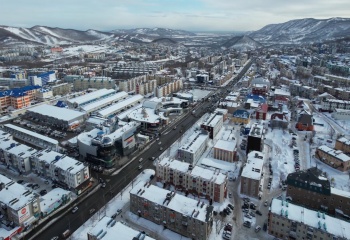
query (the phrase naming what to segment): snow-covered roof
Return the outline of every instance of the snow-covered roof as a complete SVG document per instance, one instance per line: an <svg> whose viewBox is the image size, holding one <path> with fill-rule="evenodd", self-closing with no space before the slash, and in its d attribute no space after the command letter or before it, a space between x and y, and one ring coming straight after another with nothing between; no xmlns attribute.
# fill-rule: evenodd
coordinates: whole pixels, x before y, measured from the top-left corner
<svg viewBox="0 0 350 240"><path fill-rule="evenodd" d="M288 97L290 96L290 92L287 91L283 89L275 89L274 94L276 95L280 95Z"/></svg>
<svg viewBox="0 0 350 240"><path fill-rule="evenodd" d="M258 180L262 179L261 178L263 165L264 160L254 156L256 154L258 154L259 157L263 153L256 151L252 151L248 156L248 158L246 164L243 169L242 172L241 176L244 177L251 179Z"/></svg>
<svg viewBox="0 0 350 240"><path fill-rule="evenodd" d="M18 184L19 183L14 182L6 177L4 175L0 174L0 183L4 183L6 187L1 190L0 191L0 202L4 203L5 204L11 208L15 210L18 210L22 208L30 202L32 202L36 197L34 193L33 193L22 185ZM25 194L24 193L30 193L28 194L23 195ZM19 201L13 201L17 199Z"/></svg>
<svg viewBox="0 0 350 240"><path fill-rule="evenodd" d="M201 146L203 142L207 141L209 137L208 134L202 134L200 130L199 132L192 134L189 138L187 142L180 147L181 150L193 153Z"/></svg>
<svg viewBox="0 0 350 240"><path fill-rule="evenodd" d="M93 100L97 99L106 95L111 94L115 92L117 92L113 89L100 89L95 91L78 97L74 98L68 100L69 103L74 104L74 103L78 104L78 106Z"/></svg>
<svg viewBox="0 0 350 240"><path fill-rule="evenodd" d="M225 182L226 180L226 175L222 173L218 172L198 166L195 166L192 170L188 170L190 165L189 163L167 158L163 158L158 164L161 166L186 174L190 175L194 177L198 177L207 181L213 182L217 184L221 184Z"/></svg>
<svg viewBox="0 0 350 240"><path fill-rule="evenodd" d="M203 123L203 125L211 127L215 127L216 126L218 122L223 120L223 116L221 115L217 115L216 113L212 113Z"/></svg>
<svg viewBox="0 0 350 240"><path fill-rule="evenodd" d="M87 112L89 112L95 110L95 109L105 105L109 103L111 103L127 97L129 95L125 92L123 91L112 95L98 100L89 104L87 104L81 107L81 109Z"/></svg>
<svg viewBox="0 0 350 240"><path fill-rule="evenodd" d="M59 188L55 188L47 192L47 194L43 196L41 196L40 203L40 208L41 212L45 212L52 211L52 204L56 203L59 200L61 200L63 195L68 195L72 192Z"/></svg>
<svg viewBox="0 0 350 240"><path fill-rule="evenodd" d="M140 232L133 229L118 221L119 222L117 222L111 218L106 216L103 217L103 218L99 220L96 224L87 234L95 237L99 236L103 236L103 240L115 240L118 235L117 240L131 240L138 236L138 235L143 236L144 234L140 233ZM144 240L154 240L154 239L148 236L145 236Z"/></svg>
<svg viewBox="0 0 350 240"><path fill-rule="evenodd" d="M153 123L160 123L160 116L156 114L155 113L154 109L148 108L140 108L131 112L128 116L128 118L132 119L132 120L140 122Z"/></svg>
<svg viewBox="0 0 350 240"><path fill-rule="evenodd" d="M319 229L326 232L331 234L337 237L340 237L346 239L350 239L350 231L347 230L350 229L350 223L324 214L317 211L315 211L281 200L277 199L273 199L271 204L270 211L274 214L280 216L282 215L289 220L299 222L297 223L302 223L315 229Z"/></svg>
<svg viewBox="0 0 350 240"><path fill-rule="evenodd" d="M350 199L350 192L342 190L336 188L332 188L331 186L331 193L336 195L345 197Z"/></svg>
<svg viewBox="0 0 350 240"><path fill-rule="evenodd" d="M345 154L340 150L333 149L325 145L323 145L316 148L328 154L341 161L345 162L350 161L350 156L349 156Z"/></svg>
<svg viewBox="0 0 350 240"><path fill-rule="evenodd" d="M228 113L228 110L227 109L217 108L213 111L216 113L219 113L224 115Z"/></svg>
<svg viewBox="0 0 350 240"><path fill-rule="evenodd" d="M61 108L54 106L46 104L43 104L38 106L30 108L26 111L32 112L43 115L43 116L47 116L68 122L74 120L78 118L82 118L86 114L81 112L65 108Z"/></svg>
<svg viewBox="0 0 350 240"><path fill-rule="evenodd" d="M22 158L26 158L31 156L32 154L36 152L36 150L26 145L22 144L16 144L16 146L6 151L8 152Z"/></svg>
<svg viewBox="0 0 350 240"><path fill-rule="evenodd" d="M149 201L170 209L174 211L198 220L203 222L207 222L207 206L205 203L203 207L201 207L201 204L198 204L198 201L194 199L186 197L180 194L177 194L168 190L152 185L145 187L145 181L140 181L130 192L130 194L139 195L141 191L142 193L141 197ZM173 194L173 196L170 200L165 202L168 193ZM196 214L192 214L195 209Z"/></svg>
<svg viewBox="0 0 350 240"><path fill-rule="evenodd" d="M249 136L259 137L261 138L263 134L264 130L264 129L263 125L255 123L255 125L254 123L251 127L250 133L249 131Z"/></svg>
<svg viewBox="0 0 350 240"><path fill-rule="evenodd" d="M214 147L215 148L224 150L232 152L235 151L236 147L237 144L235 140L230 141L222 140L221 139L217 141Z"/></svg>
<svg viewBox="0 0 350 240"><path fill-rule="evenodd" d="M131 96L131 97L119 102L108 107L99 111L98 112L99 115L104 117L108 117L116 113L117 113L123 109L128 107L131 105L135 105L141 102L143 98L143 96L138 94L138 95Z"/></svg>
<svg viewBox="0 0 350 240"><path fill-rule="evenodd" d="M337 141L341 142L346 145L350 145L350 140L344 137L340 137L342 138L337 139Z"/></svg>
<svg viewBox="0 0 350 240"><path fill-rule="evenodd" d="M57 145L58 145L58 141L54 139L48 137L37 133L20 127L16 126L12 124L5 124L4 126L8 128L13 129L17 131L21 132L34 137L38 139L41 139L52 144Z"/></svg>
<svg viewBox="0 0 350 240"><path fill-rule="evenodd" d="M232 102L236 102L237 101L237 97L235 96L228 96L224 99L227 101Z"/></svg>

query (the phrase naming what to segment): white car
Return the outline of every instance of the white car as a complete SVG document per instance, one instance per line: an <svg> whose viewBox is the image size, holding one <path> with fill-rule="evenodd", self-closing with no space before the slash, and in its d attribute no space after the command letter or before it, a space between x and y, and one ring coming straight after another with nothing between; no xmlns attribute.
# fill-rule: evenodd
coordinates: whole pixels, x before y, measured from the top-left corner
<svg viewBox="0 0 350 240"><path fill-rule="evenodd" d="M71 211L73 214L78 211L78 207L76 205Z"/></svg>
<svg viewBox="0 0 350 240"><path fill-rule="evenodd" d="M259 232L261 229L262 228L258 225L257 227L256 225L255 232Z"/></svg>

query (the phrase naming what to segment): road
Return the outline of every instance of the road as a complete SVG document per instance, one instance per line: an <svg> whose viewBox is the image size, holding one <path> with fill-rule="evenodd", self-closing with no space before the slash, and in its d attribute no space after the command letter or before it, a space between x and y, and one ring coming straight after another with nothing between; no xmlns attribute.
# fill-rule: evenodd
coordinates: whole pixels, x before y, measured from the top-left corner
<svg viewBox="0 0 350 240"><path fill-rule="evenodd" d="M111 175L107 177L101 176L106 182L106 188L100 188L83 201L77 205L79 209L75 214L68 211L62 216L56 216L60 218L53 224L44 230L39 226L26 235L23 239L50 239L55 236L61 236L64 231L68 229L72 232L76 230L91 217L90 210L95 208L95 212L100 210L104 206L114 197L124 189L141 171L137 169L140 164L137 157L121 171L115 175ZM212 102L201 102L196 107L196 116L193 116L190 111L175 124L173 124L162 130L162 132L169 132L165 135L161 135L159 140L162 144L153 144L149 145L149 148L145 149L140 156L144 159L142 164L143 168L154 169L153 161L147 160L152 157L157 157L169 147L189 129L198 119L200 117L206 113L209 106L213 104ZM224 88L218 89L215 93L221 93L222 96L227 94L227 90L237 83L237 82L249 68L251 64L247 64L241 72L233 79L229 85ZM173 130L174 126L178 127L174 130ZM163 151L160 151L160 147L162 147ZM73 205L68 208L71 209Z"/></svg>
<svg viewBox="0 0 350 240"><path fill-rule="evenodd" d="M86 220L90 218L90 209L95 209L96 212L103 207L109 201L126 187L140 172L138 169L139 164L139 156L116 175L107 176L100 176L106 180L106 188L100 188L88 198L78 205L79 210L74 214L69 211L52 225L48 229L44 230L38 235L33 235L41 228L35 229L23 239L50 239L55 236L60 236L66 229L70 229L72 233L81 226ZM174 125L169 126L168 134L160 136L161 145L155 144L150 145L148 149L144 150L140 156L144 159L142 163L143 168L154 169L153 161L147 160L151 157L157 157L170 146L196 122L199 119L189 113L185 117L181 118L175 125L177 126L176 130L172 130ZM207 107L213 103L207 102L203 102L197 107L196 114L202 116L206 111ZM164 151L159 151L161 146Z"/></svg>

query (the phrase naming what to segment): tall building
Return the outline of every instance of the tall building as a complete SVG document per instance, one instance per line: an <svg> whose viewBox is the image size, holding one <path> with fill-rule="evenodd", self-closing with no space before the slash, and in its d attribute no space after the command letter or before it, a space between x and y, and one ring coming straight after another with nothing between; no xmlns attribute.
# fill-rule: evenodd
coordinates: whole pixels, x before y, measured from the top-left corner
<svg viewBox="0 0 350 240"><path fill-rule="evenodd" d="M201 124L201 128L209 132L209 137L210 139L214 139L217 134L221 129L223 125L223 115L217 114L218 113L213 113Z"/></svg>
<svg viewBox="0 0 350 240"><path fill-rule="evenodd" d="M261 189L261 182L263 174L263 172L264 156L262 152L255 151L251 151L248 155L246 164L245 165L242 171L241 176L241 194L245 194L245 195L253 197L258 198L259 194L259 190Z"/></svg>
<svg viewBox="0 0 350 240"><path fill-rule="evenodd" d="M263 151L264 143L264 126L256 123L252 125L249 133L247 141L247 145L246 152L247 154L252 151L257 151L261 152Z"/></svg>
<svg viewBox="0 0 350 240"><path fill-rule="evenodd" d="M199 159L202 155L206 149L209 138L209 136L207 132L203 130L204 131L198 131L189 137L188 141L178 149L178 157L179 159L191 164L196 164Z"/></svg>

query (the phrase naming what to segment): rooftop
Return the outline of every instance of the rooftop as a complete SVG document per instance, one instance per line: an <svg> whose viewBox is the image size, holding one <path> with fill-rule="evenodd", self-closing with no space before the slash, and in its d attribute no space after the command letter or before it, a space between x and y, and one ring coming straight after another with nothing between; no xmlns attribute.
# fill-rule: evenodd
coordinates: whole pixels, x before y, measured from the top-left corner
<svg viewBox="0 0 350 240"><path fill-rule="evenodd" d="M323 145L316 148L332 156L341 161L345 162L350 161L350 156L347 155L340 150L333 149L325 145Z"/></svg>
<svg viewBox="0 0 350 240"><path fill-rule="evenodd" d="M98 112L99 115L104 117L108 117L114 114L119 112L123 109L125 109L131 105L135 106L136 105L142 101L143 97L142 95L134 95L122 101L119 101L119 102L108 107L99 111Z"/></svg>
<svg viewBox="0 0 350 240"><path fill-rule="evenodd" d="M200 147L203 142L207 141L209 137L208 134L204 134L200 131L198 131L191 135L186 143L181 146L180 149L184 151L191 152L193 153L194 152Z"/></svg>
<svg viewBox="0 0 350 240"><path fill-rule="evenodd" d="M287 202L283 200L273 199L271 204L270 211L274 214L281 216L281 215L289 220L299 222L297 223L302 223L315 229L319 229L320 230L331 234L337 237L340 237L346 239L350 239L350 231L345 229L350 229L350 223L327 215L326 214L315 211L296 205Z"/></svg>
<svg viewBox="0 0 350 240"><path fill-rule="evenodd" d="M85 103L99 98L106 95L111 94L115 92L117 92L113 89L99 89L101 90L97 90L75 98L69 99L68 102L72 104L76 103L78 106Z"/></svg>
<svg viewBox="0 0 350 240"><path fill-rule="evenodd" d="M30 108L26 111L32 112L46 116L69 122L78 118L81 118L86 114L81 112L65 108L61 108L54 106L46 104L43 104L38 106Z"/></svg>
<svg viewBox="0 0 350 240"><path fill-rule="evenodd" d="M225 140L221 140L221 139L217 141L214 147L215 148L224 150L234 152L236 148L236 144L237 144L235 140L229 141Z"/></svg>
<svg viewBox="0 0 350 240"><path fill-rule="evenodd" d="M139 195L143 198L149 201L159 205L164 206L174 211L198 220L206 223L209 219L207 215L207 208L211 209L211 206L198 204L197 200L190 198L184 196L153 185L149 185L142 181L140 181L130 192L130 194ZM172 196L167 201L167 194L169 194ZM194 210L197 213L193 214Z"/></svg>
<svg viewBox="0 0 350 240"><path fill-rule="evenodd" d="M263 155L261 152L255 151L253 151L248 154L248 158L246 164L243 169L241 176L244 177L251 179L258 180L262 179L261 178L263 165L264 161L263 160Z"/></svg>
<svg viewBox="0 0 350 240"><path fill-rule="evenodd" d="M104 98L102 98L89 104L87 104L81 107L81 109L87 112L91 111L97 108L106 104L114 102L119 100L123 98L125 98L129 95L126 92L122 91Z"/></svg>

